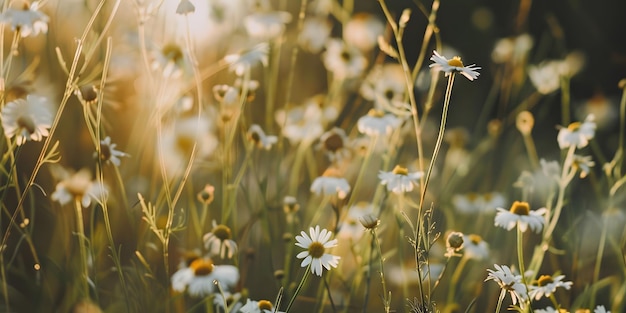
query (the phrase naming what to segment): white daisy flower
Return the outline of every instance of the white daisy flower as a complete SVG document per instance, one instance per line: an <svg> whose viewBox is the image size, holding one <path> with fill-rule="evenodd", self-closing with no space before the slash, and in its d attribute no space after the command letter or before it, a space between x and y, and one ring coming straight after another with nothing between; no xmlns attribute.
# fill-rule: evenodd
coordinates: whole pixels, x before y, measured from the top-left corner
<svg viewBox="0 0 626 313"><path fill-rule="evenodd" d="M49 17L40 11L39 10L39 1L34 1L29 5L26 1L21 9L9 8L0 15L0 22L11 25L12 31L19 31L21 37L37 36L40 33L47 33Z"/></svg>
<svg viewBox="0 0 626 313"><path fill-rule="evenodd" d="M555 293L557 288L561 287L567 290L569 290L573 284L573 282L563 282L564 275L559 275L555 277L548 275L541 275L538 279L537 286L531 286L529 293L530 298L534 298L535 300L539 300L543 297L549 297L554 293Z"/></svg>
<svg viewBox="0 0 626 313"><path fill-rule="evenodd" d="M508 266L504 265L500 266L496 264L493 265L497 270L487 269L488 273L489 271L488 277L484 280L487 281L492 280L499 284L500 288L505 291L509 293L511 297L513 305L524 302L527 298L527 294L526 287L522 282L522 276L513 274Z"/></svg>
<svg viewBox="0 0 626 313"><path fill-rule="evenodd" d="M252 142L258 147L266 150L270 150L272 146L278 142L278 138L275 136L270 136L266 135L262 128L256 124L252 124L247 133L248 139Z"/></svg>
<svg viewBox="0 0 626 313"><path fill-rule="evenodd" d="M464 234L463 257L474 260L480 261L487 260L490 252L488 243L482 239L479 235L473 234L465 235Z"/></svg>
<svg viewBox="0 0 626 313"><path fill-rule="evenodd" d="M529 34L525 33L515 37L503 38L497 41L492 52L491 56L494 63L500 63L511 62L514 64L518 64L524 60L531 49L533 45L533 38Z"/></svg>
<svg viewBox="0 0 626 313"><path fill-rule="evenodd" d="M2 124L5 134L8 138L16 137L17 144L21 145L30 140L36 141L40 141L49 134L49 129L52 123L52 116L48 107L47 99L43 97L32 95L28 95L25 99L19 98L7 103L2 110L0 114Z"/></svg>
<svg viewBox="0 0 626 313"><path fill-rule="evenodd" d="M324 106L322 97L318 96L314 96L306 100L304 104L290 108L289 111L281 110L277 110L275 114L275 119L278 125L282 127L282 133L293 145L303 141L310 142L318 138L323 134L325 125L336 119L338 113L335 107L329 106Z"/></svg>
<svg viewBox="0 0 626 313"><path fill-rule="evenodd" d="M336 195L340 199L346 198L347 194L350 192L351 188L348 182L345 178L341 177L339 172L332 168L328 168L323 174L322 176L315 178L311 185L310 191L316 194L321 195Z"/></svg>
<svg viewBox="0 0 626 313"><path fill-rule="evenodd" d="M373 15L368 13L360 12L362 13L357 13L343 26L343 38L347 44L356 47L364 52L370 51L378 45L378 37L384 35L385 25L382 21Z"/></svg>
<svg viewBox="0 0 626 313"><path fill-rule="evenodd" d="M366 77L360 88L360 92L363 98L374 102L374 108L381 111L386 111L399 116L405 116L410 115L410 105L404 101L406 90L406 86L404 72L401 65L396 63L387 63L383 65L376 65L369 73Z"/></svg>
<svg viewBox="0 0 626 313"><path fill-rule="evenodd" d="M394 115L392 114L386 114L380 110L371 109L367 115L361 117L357 122L357 127L360 132L369 136L378 136L382 135L387 136L389 135L397 128L402 124L402 120Z"/></svg>
<svg viewBox="0 0 626 313"><path fill-rule="evenodd" d="M267 66L269 60L268 58L269 46L266 42L258 44L251 49L241 53L225 55L224 59L230 66L230 70L236 73L236 75L241 76L254 65L257 63L261 63L263 66Z"/></svg>
<svg viewBox="0 0 626 313"><path fill-rule="evenodd" d="M594 138L596 127L595 118L593 114L591 114L586 117L584 122L574 122L566 127L562 127L559 131L557 136L557 140L561 149L568 148L574 144L577 148L582 148L588 145L589 141Z"/></svg>
<svg viewBox="0 0 626 313"><path fill-rule="evenodd" d="M359 77L363 73L367 66L368 62L360 50L353 46L346 44L343 40L334 38L328 40L326 44L326 50L322 56L323 62L327 70L333 73L335 79L341 80Z"/></svg>
<svg viewBox="0 0 626 313"><path fill-rule="evenodd" d="M611 311L606 310L604 306L603 305L599 305L594 309L594 313L610 313Z"/></svg>
<svg viewBox="0 0 626 313"><path fill-rule="evenodd" d="M560 77L558 68L559 66L558 62L554 61L550 61L544 62L538 65L530 65L528 68L528 74L531 82L540 93L546 95L552 93L560 88Z"/></svg>
<svg viewBox="0 0 626 313"><path fill-rule="evenodd" d="M332 267L337 267L340 257L327 253L326 250L336 246L337 244L337 239L329 240L333 234L325 229L320 229L319 224L315 228L311 227L309 231L310 236L303 231L297 236L295 238L297 242L296 246L303 248L308 250L299 253L296 257L303 260L301 264L302 267L307 267L310 263L311 273L321 276L324 267L328 270Z"/></svg>
<svg viewBox="0 0 626 313"><path fill-rule="evenodd" d="M513 229L518 224L521 231L525 232L528 227L533 231L537 233L542 230L545 220L543 216L547 211L545 207L531 212L528 202L515 201L508 211L502 208L497 208L497 213L495 217L495 225L509 230Z"/></svg>
<svg viewBox="0 0 626 313"><path fill-rule="evenodd" d="M292 17L290 13L282 11L260 10L245 17L243 21L246 30L250 37L264 41L265 40L269 40L279 36L285 31L285 25L291 21Z"/></svg>
<svg viewBox="0 0 626 313"><path fill-rule="evenodd" d="M317 148L321 148L327 155L331 161L340 161L350 157L351 153L350 149L347 146L348 142L348 138L344 130L338 127L334 127L320 136L320 142L317 146Z"/></svg>
<svg viewBox="0 0 626 313"><path fill-rule="evenodd" d="M306 51L313 53L318 53L323 49L332 31L332 24L326 17L314 16L309 17L307 16L303 22L302 31L298 35L298 44Z"/></svg>
<svg viewBox="0 0 626 313"><path fill-rule="evenodd" d="M248 298L246 304L240 308L239 312L244 313L284 313L275 309L270 301L266 300L261 300L257 301L249 299Z"/></svg>
<svg viewBox="0 0 626 313"><path fill-rule="evenodd" d="M189 266L180 269L172 275L171 279L172 289L178 292L188 292L191 297L205 297L212 294L216 291L215 281L219 282L221 286L224 290L229 290L235 286L239 280L239 271L236 266L228 265L214 265L210 259L204 258L198 258L190 262Z"/></svg>
<svg viewBox="0 0 626 313"><path fill-rule="evenodd" d="M83 169L67 177L56 185L55 191L51 194L51 198L53 201L57 201L62 205L70 203L75 199L79 199L82 206L87 208L91 203L92 199L97 199L107 193L106 189L102 184L91 181L91 174L88 169Z"/></svg>
<svg viewBox="0 0 626 313"><path fill-rule="evenodd" d="M477 70L482 69L474 64L465 67L460 57L456 56L449 60L441 55L436 51L434 50L430 60L434 62L430 67L436 70L444 71L447 78L452 72L457 72L464 76L471 81L478 78L480 74Z"/></svg>
<svg viewBox="0 0 626 313"><path fill-rule="evenodd" d="M206 159L214 153L218 145L218 140L215 131L214 113L211 112L204 115L198 120L197 116L187 116L178 118L175 125L168 125L164 126L159 143L165 162L166 170L169 175L180 175L189 161L189 157L194 146L196 143L196 158L194 162Z"/></svg>
<svg viewBox="0 0 626 313"><path fill-rule="evenodd" d="M397 194L402 194L413 190L414 186L418 184L418 180L423 176L423 172L408 172L408 169L400 166L396 165L392 171L388 172L380 171L378 176L381 180L381 184L386 185L388 191L391 191Z"/></svg>
<svg viewBox="0 0 626 313"><path fill-rule="evenodd" d="M101 140L100 145L100 159L105 163L109 163L109 162L113 164L117 167L119 167L121 162L120 157L128 157L129 155L123 152L116 149L116 144L111 142L111 138L108 136L103 140Z"/></svg>
<svg viewBox="0 0 626 313"><path fill-rule="evenodd" d="M184 53L181 47L175 43L167 43L159 50L154 50L152 53L152 59L151 66L152 70L159 72L165 78L178 78L183 75L185 64Z"/></svg>
<svg viewBox="0 0 626 313"><path fill-rule="evenodd" d="M590 172L591 168L595 165L595 163L592 159L592 156L583 156L575 154L574 154L572 159L571 160L571 164L567 164L567 166L571 166L575 169L580 171L580 177L581 179L586 177Z"/></svg>
<svg viewBox="0 0 626 313"><path fill-rule="evenodd" d="M212 231L208 233L203 236L203 240L205 248L209 251L210 255L215 256L220 256L221 259L226 258L231 259L237 251L238 247L236 242L232 238L232 234L231 230L228 226L221 224L218 225L214 219L213 221L213 227Z"/></svg>

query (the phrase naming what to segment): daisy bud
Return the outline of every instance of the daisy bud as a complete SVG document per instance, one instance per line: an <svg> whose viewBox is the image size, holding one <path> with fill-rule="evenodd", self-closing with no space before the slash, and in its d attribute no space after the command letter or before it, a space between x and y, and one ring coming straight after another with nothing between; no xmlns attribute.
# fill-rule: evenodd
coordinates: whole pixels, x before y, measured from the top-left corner
<svg viewBox="0 0 626 313"><path fill-rule="evenodd" d="M379 225L380 221L375 215L371 214L366 214L359 219L360 222L366 229L371 230L375 229L378 225Z"/></svg>
<svg viewBox="0 0 626 313"><path fill-rule="evenodd" d="M532 129L534 125L534 118L532 114L528 111L522 111L517 115L516 122L516 126L517 128L523 136L530 136Z"/></svg>

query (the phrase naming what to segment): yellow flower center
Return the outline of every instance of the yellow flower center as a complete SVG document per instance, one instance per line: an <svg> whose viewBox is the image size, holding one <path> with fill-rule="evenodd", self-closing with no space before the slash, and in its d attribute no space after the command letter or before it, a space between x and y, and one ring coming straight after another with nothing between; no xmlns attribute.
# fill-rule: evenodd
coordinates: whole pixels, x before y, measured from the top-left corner
<svg viewBox="0 0 626 313"><path fill-rule="evenodd" d="M325 248L322 243L318 242L314 242L310 244L308 248L309 255L310 255L314 258L318 259L322 257L323 256L325 252Z"/></svg>
<svg viewBox="0 0 626 313"><path fill-rule="evenodd" d="M474 234L472 234L468 235L468 237L473 244L478 245L481 241L482 243L482 237L478 235Z"/></svg>
<svg viewBox="0 0 626 313"><path fill-rule="evenodd" d="M541 286L545 286L550 283L552 283L554 282L553 278L549 275L541 275L538 280L538 285Z"/></svg>
<svg viewBox="0 0 626 313"><path fill-rule="evenodd" d="M36 127L35 123L31 117L27 116L19 116L16 121L17 124L20 129L24 129L25 130L30 134L31 134L35 133Z"/></svg>
<svg viewBox="0 0 626 313"><path fill-rule="evenodd" d="M213 269L214 269L214 265L210 260L204 259L196 259L190 264L190 268L194 271L194 275L197 276L206 276L212 273Z"/></svg>
<svg viewBox="0 0 626 313"><path fill-rule="evenodd" d="M105 144L101 144L100 149L100 157L102 161L106 161L105 162L110 160L112 156L112 151L109 145Z"/></svg>
<svg viewBox="0 0 626 313"><path fill-rule="evenodd" d="M231 232L230 228L222 224L220 224L213 228L212 233L221 241L231 239Z"/></svg>
<svg viewBox="0 0 626 313"><path fill-rule="evenodd" d="M272 310L273 306L271 302L267 300L260 300L258 303L258 308L261 310Z"/></svg>
<svg viewBox="0 0 626 313"><path fill-rule="evenodd" d="M471 201L472 202L476 201L478 199L479 195L476 193L472 192L467 194L467 199Z"/></svg>
<svg viewBox="0 0 626 313"><path fill-rule="evenodd" d="M254 131L250 133L249 136L250 139L253 143L258 144L261 142L261 137L259 133L255 131Z"/></svg>
<svg viewBox="0 0 626 313"><path fill-rule="evenodd" d="M178 45L174 44L166 44L162 49L162 54L168 59L176 63L183 58L183 53L181 49Z"/></svg>
<svg viewBox="0 0 626 313"><path fill-rule="evenodd" d="M368 112L368 115L373 117L382 118L384 116L384 112L379 110L374 109L370 109Z"/></svg>
<svg viewBox="0 0 626 313"><path fill-rule="evenodd" d="M98 96L98 90L94 85L90 84L79 87L78 92L83 101L84 101L89 104L90 104L96 101Z"/></svg>
<svg viewBox="0 0 626 313"><path fill-rule="evenodd" d="M574 122L570 124L567 128L569 130L573 132L579 130L582 124L579 122Z"/></svg>
<svg viewBox="0 0 626 313"><path fill-rule="evenodd" d="M529 204L526 202L515 201L512 205L510 209L510 212L517 215L529 215L530 209Z"/></svg>
<svg viewBox="0 0 626 313"><path fill-rule="evenodd" d="M396 165L393 170L393 174L407 176L408 174L408 169L400 166L398 165Z"/></svg>
<svg viewBox="0 0 626 313"><path fill-rule="evenodd" d="M448 65L456 67L464 67L463 63L462 62L460 57L456 56L449 60L448 61Z"/></svg>
<svg viewBox="0 0 626 313"><path fill-rule="evenodd" d="M343 148L344 147L344 143L343 138L339 135L335 133L334 133L328 137L324 142L324 146L328 151L335 152Z"/></svg>

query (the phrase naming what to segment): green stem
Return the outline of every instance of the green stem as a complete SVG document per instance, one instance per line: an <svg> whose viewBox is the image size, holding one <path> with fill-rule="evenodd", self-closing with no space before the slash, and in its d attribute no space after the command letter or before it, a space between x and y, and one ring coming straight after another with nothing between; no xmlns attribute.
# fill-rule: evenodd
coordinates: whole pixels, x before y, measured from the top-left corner
<svg viewBox="0 0 626 313"><path fill-rule="evenodd" d="M384 260L380 243L377 233L375 228L371 230L373 238L374 238L377 251L379 255L380 271L380 275L383 292L383 302L385 313L390 313L391 293L392 292L388 292L387 289L384 276Z"/></svg>
<svg viewBox="0 0 626 313"><path fill-rule="evenodd" d="M284 313L288 313L290 309L298 295L307 279L310 274L311 266L311 264L309 264L306 269L304 275L294 293L289 302L287 307Z"/></svg>
<svg viewBox="0 0 626 313"><path fill-rule="evenodd" d="M87 253L85 245L85 234L83 222L83 215L82 210L83 210L80 197L76 197L74 202L76 211L76 226L79 245L81 268L81 282L83 289L83 296L89 298L89 284L88 286L89 275L87 259Z"/></svg>

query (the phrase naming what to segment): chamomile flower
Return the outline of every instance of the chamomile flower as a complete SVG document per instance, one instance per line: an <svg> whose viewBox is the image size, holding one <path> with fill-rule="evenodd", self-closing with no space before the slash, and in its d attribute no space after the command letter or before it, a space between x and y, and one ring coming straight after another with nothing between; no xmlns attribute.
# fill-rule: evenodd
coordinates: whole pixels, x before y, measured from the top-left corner
<svg viewBox="0 0 626 313"><path fill-rule="evenodd" d="M534 85L538 92L544 95L552 93L560 88L560 78L558 70L559 64L555 61L547 61L541 63L537 65L530 65L528 68L528 75L532 84Z"/></svg>
<svg viewBox="0 0 626 313"><path fill-rule="evenodd" d="M387 63L383 65L377 65L369 72L360 88L360 92L363 98L374 102L374 108L378 110L392 113L399 116L406 116L410 114L409 110L410 106L405 100L406 89L404 73L401 65L396 63Z"/></svg>
<svg viewBox="0 0 626 313"><path fill-rule="evenodd" d="M219 282L222 288L228 290L234 287L239 280L239 271L236 266L228 265L214 265L210 259L204 258L198 258L190 262L189 266L183 267L173 274L171 278L172 290L179 292L188 292L191 297L205 297L215 292L215 281Z"/></svg>
<svg viewBox="0 0 626 313"><path fill-rule="evenodd" d="M380 171L378 175L381 180L381 184L386 185L388 191L391 191L397 194L401 194L412 191L415 185L418 184L418 180L423 176L423 172L409 172L407 168L397 165L392 171L388 172Z"/></svg>
<svg viewBox="0 0 626 313"><path fill-rule="evenodd" d="M322 149L327 155L331 161L340 161L350 157L351 153L350 149L347 147L348 139L347 135L343 129L337 127L333 127L332 129L328 131L321 135L319 144L317 147Z"/></svg>
<svg viewBox="0 0 626 313"><path fill-rule="evenodd" d="M274 308L272 303L268 300L261 300L257 301L249 299L248 298L246 304L240 308L239 312L244 313L284 313L281 311L279 311Z"/></svg>
<svg viewBox="0 0 626 313"><path fill-rule="evenodd" d="M228 226L221 224L218 225L214 219L213 224L213 229L208 233L203 236L204 245L211 255L215 256L219 255L221 259L226 257L230 259L237 251L238 247L236 242L232 238L232 234L231 230Z"/></svg>
<svg viewBox="0 0 626 313"><path fill-rule="evenodd" d="M515 37L503 38L497 41L491 54L492 60L496 63L501 63L510 62L514 64L519 64L524 60L533 46L533 39L531 35L525 33Z"/></svg>
<svg viewBox="0 0 626 313"><path fill-rule="evenodd" d="M487 260L490 252L488 243L482 239L479 235L473 234L465 235L464 234L463 257L474 260L480 261Z"/></svg>
<svg viewBox="0 0 626 313"><path fill-rule="evenodd" d="M151 69L160 73L165 78L178 78L182 76L185 66L185 55L182 47L175 43L167 43L161 49L152 51L152 56Z"/></svg>
<svg viewBox="0 0 626 313"><path fill-rule="evenodd" d="M345 25L343 29L343 37L347 44L354 46L364 52L370 51L377 46L378 41L378 37L383 35L385 30L385 23L372 14L363 12L355 14Z"/></svg>
<svg viewBox="0 0 626 313"><path fill-rule="evenodd" d="M359 77L363 73L367 66L368 62L359 49L346 43L343 40L334 38L335 39L329 39L326 44L326 50L322 56L323 62L327 70L333 73L335 79L341 80Z"/></svg>
<svg viewBox="0 0 626 313"><path fill-rule="evenodd" d="M325 229L320 229L319 224L314 228L310 226L309 235L303 231L295 237L297 246L308 250L299 253L296 257L303 260L300 266L305 267L310 265L311 273L321 276L323 269L330 270L331 267L337 267L340 257L327 253L327 249L334 248L337 244L337 239L330 240L333 233Z"/></svg>
<svg viewBox="0 0 626 313"><path fill-rule="evenodd" d="M594 313L610 313L610 311L606 310L604 306L603 305L599 305L594 309Z"/></svg>
<svg viewBox="0 0 626 313"><path fill-rule="evenodd" d="M595 165L595 162L593 161L591 156L583 156L576 154L575 153L573 157L571 160L571 164L568 165L570 165L575 169L580 171L580 177L581 179L586 177L590 172L591 168Z"/></svg>
<svg viewBox="0 0 626 313"><path fill-rule="evenodd" d="M245 27L250 37L261 40L269 40L279 36L285 31L285 25L291 21L291 14L283 11L272 11L268 9L261 9L245 17L243 21Z"/></svg>
<svg viewBox="0 0 626 313"><path fill-rule="evenodd" d="M557 288L561 287L567 290L569 290L573 284L572 282L563 282L564 275L560 275L553 277L549 275L543 275L539 277L536 286L531 286L529 293L530 298L534 298L535 300L539 300L543 297L549 297L555 292Z"/></svg>
<svg viewBox="0 0 626 313"><path fill-rule="evenodd" d="M254 65L257 63L261 63L263 66L267 66L269 60L268 58L269 46L266 42L258 44L249 50L239 53L226 55L224 59L230 66L230 70L236 73L236 75L241 76Z"/></svg>
<svg viewBox="0 0 626 313"><path fill-rule="evenodd" d="M497 270L487 269L489 274L485 281L493 280L497 283L504 292L508 292L510 294L513 304L521 303L527 300L527 293L526 286L522 282L522 275L514 275L509 267L505 265L500 266L496 264L493 265Z"/></svg>
<svg viewBox="0 0 626 313"><path fill-rule="evenodd" d="M327 18L319 16L307 16L303 22L302 29L298 36L298 44L305 50L312 53L318 53L323 49L332 31L332 23Z"/></svg>
<svg viewBox="0 0 626 313"><path fill-rule="evenodd" d="M44 137L48 136L52 121L52 116L48 108L47 98L33 95L28 95L26 99L18 98L6 104L2 109L0 116L5 135L9 138L16 137L17 144L21 145L30 140L37 141L41 141Z"/></svg>
<svg viewBox="0 0 626 313"><path fill-rule="evenodd" d="M301 105L292 107L287 111L281 109L276 111L275 115L276 123L282 127L282 133L293 145L301 142L311 142L323 134L325 125L336 118L338 114L336 108L329 106L325 106L320 96L315 96L308 99Z"/></svg>
<svg viewBox="0 0 626 313"><path fill-rule="evenodd" d="M351 188L348 182L345 178L341 177L339 171L333 168L329 168L324 172L322 176L315 178L311 185L310 191L314 193L319 195L323 194L328 196L329 195L336 195L340 199L346 198L347 194L350 192Z"/></svg>
<svg viewBox="0 0 626 313"><path fill-rule="evenodd" d="M31 36L36 36L40 33L47 33L49 17L40 11L39 10L39 1L35 1L29 5L26 1L21 9L9 8L0 15L0 22L11 25L12 31L19 31L20 36L24 38Z"/></svg>
<svg viewBox="0 0 626 313"><path fill-rule="evenodd" d="M387 136L389 135L402 124L402 120L394 115L377 110L371 109L367 115L361 117L357 122L357 127L360 132L367 135L372 137L377 136Z"/></svg>
<svg viewBox="0 0 626 313"><path fill-rule="evenodd" d="M111 142L111 139L108 135L105 139L100 141L100 159L105 163L111 163L117 167L119 167L121 162L120 158L124 157L128 157L129 155L123 152L116 149L116 144Z"/></svg>
<svg viewBox="0 0 626 313"><path fill-rule="evenodd" d="M529 226L532 231L537 233L540 232L545 221L543 215L547 212L547 208L541 208L537 210L531 211L528 203L526 202L515 201L508 211L502 208L497 208L497 213L495 217L495 225L509 230L513 229L517 224L522 232L526 231Z"/></svg>
<svg viewBox="0 0 626 313"><path fill-rule="evenodd" d="M478 78L480 74L477 70L482 69L474 64L465 67L460 57L456 56L449 60L446 58L440 55L437 51L433 51L433 56L429 59L434 62L429 67L437 70L444 71L447 78L452 72L457 72L464 76L471 81Z"/></svg>
<svg viewBox="0 0 626 313"><path fill-rule="evenodd" d="M102 184L91 181L91 174L88 169L83 169L67 177L56 185L55 191L51 194L51 198L53 201L57 201L62 205L70 203L76 199L80 202L83 207L87 207L90 205L93 198L98 198L106 193L106 189Z"/></svg>
<svg viewBox="0 0 626 313"><path fill-rule="evenodd" d="M278 142L278 138L275 136L270 136L266 135L262 128L256 124L252 124L247 133L248 138L254 145L258 147L266 150L270 150L272 146Z"/></svg>
<svg viewBox="0 0 626 313"><path fill-rule="evenodd" d="M575 146L578 148L582 148L588 145L589 140L593 139L595 134L596 126L594 119L594 115L591 114L586 117L584 122L574 122L566 127L562 127L559 131L557 136L557 140L561 149L568 148L571 146Z"/></svg>

